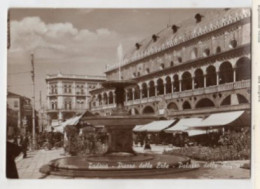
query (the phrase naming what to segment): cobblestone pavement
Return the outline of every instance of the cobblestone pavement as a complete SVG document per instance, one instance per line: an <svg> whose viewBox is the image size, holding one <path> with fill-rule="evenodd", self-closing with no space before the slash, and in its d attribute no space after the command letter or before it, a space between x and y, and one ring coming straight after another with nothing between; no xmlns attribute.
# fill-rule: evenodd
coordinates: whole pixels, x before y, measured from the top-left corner
<svg viewBox="0 0 260 189"><path fill-rule="evenodd" d="M185 172L181 172L177 174L165 175L160 176L148 177L149 178L175 178L192 179L196 178L203 179L237 179L245 179L250 178L250 170L240 168L240 164L241 165L250 161L233 161L219 162L209 163L194 161L193 160L191 166L199 166L199 169L194 170ZM24 159L20 157L17 161L17 167L20 178L25 179L37 179L41 178L50 179L71 178L73 177L64 177L49 175L44 175L39 172L39 168L47 163L51 160L63 157L65 157L63 154L63 149L55 149L53 150L41 150L30 152L28 153L28 157ZM151 153L161 153L164 151L172 149L171 147L165 146L156 146L152 145L152 149ZM145 151L140 147L133 147L139 153Z"/></svg>
<svg viewBox="0 0 260 189"><path fill-rule="evenodd" d="M63 149L59 148L61 149L47 150L40 150L29 152L28 153L27 158L20 158L20 156L18 160L16 160L16 165L18 170L19 178L26 179L30 178L31 179L36 179L44 177L44 175L39 172L39 168L43 165L48 163L51 160L63 157L65 157L61 154L63 154Z"/></svg>

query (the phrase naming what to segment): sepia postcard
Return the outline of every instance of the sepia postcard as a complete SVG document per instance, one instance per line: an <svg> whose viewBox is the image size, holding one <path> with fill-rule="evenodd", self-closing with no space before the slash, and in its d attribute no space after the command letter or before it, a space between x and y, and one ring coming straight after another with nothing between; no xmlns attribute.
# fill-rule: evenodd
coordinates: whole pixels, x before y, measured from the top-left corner
<svg viewBox="0 0 260 189"><path fill-rule="evenodd" d="M260 121L258 117L259 90L258 55L260 24L259 20L260 1L234 4L230 1L225 5L218 3L214 6L195 1L183 6L155 2L151 5L143 4L130 5L127 0L123 6L118 6L112 0L110 5L90 4L86 3L82 6L74 6L67 2L66 6L49 6L53 3L38 6L9 3L5 10L5 43L4 81L3 122L5 126L2 143L4 155L3 163L3 178L5 185L23 182L24 186L33 180L43 184L48 187L51 180L61 186L66 182L84 187L82 181L88 183L90 187L118 187L119 182L123 188L135 187L139 184L146 188L176 186L183 188L204 188L222 188L234 186L241 188L256 188L260 186L256 181L259 166L258 137Z"/></svg>

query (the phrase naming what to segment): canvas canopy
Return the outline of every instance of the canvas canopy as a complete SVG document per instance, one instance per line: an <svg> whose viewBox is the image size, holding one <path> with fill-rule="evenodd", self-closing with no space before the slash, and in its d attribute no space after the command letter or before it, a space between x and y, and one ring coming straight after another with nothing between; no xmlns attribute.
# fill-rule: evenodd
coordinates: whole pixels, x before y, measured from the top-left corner
<svg viewBox="0 0 260 189"><path fill-rule="evenodd" d="M148 124L144 125L137 125L133 130L133 131L138 132L159 132L168 127L172 125L173 125L176 120L161 120L159 121L154 121Z"/></svg>
<svg viewBox="0 0 260 189"><path fill-rule="evenodd" d="M215 113L210 115L206 118L200 122L198 122L188 126L190 130L191 129L206 130L211 129L215 129L220 127L229 126L245 126L249 124L250 123L249 119L250 119L249 113L248 115L245 111L231 111L233 112L229 112Z"/></svg>
<svg viewBox="0 0 260 189"><path fill-rule="evenodd" d="M185 118L181 119L175 124L171 127L167 129L163 130L167 133L174 133L183 132L187 132L189 136L193 136L197 135L206 134L206 131L202 130L187 130L190 128L187 126L191 126L191 125L200 123L203 119L201 118Z"/></svg>
<svg viewBox="0 0 260 189"><path fill-rule="evenodd" d="M80 120L80 118L83 116L81 115L79 116L77 116L69 119L61 123L60 125L53 127L54 129L54 131L61 132L63 133L64 129L67 125L71 125L73 126L77 125Z"/></svg>

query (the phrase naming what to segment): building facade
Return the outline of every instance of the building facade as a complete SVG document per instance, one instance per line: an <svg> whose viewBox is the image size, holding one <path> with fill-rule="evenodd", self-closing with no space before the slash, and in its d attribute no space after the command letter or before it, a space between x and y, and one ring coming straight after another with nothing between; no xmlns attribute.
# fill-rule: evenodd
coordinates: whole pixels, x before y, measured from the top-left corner
<svg viewBox="0 0 260 189"><path fill-rule="evenodd" d="M159 115L163 118L178 117L185 117L193 115L205 115L214 112L218 112L240 110L245 110L250 112L251 74L251 14L250 9L215 9L199 12L189 19L179 23L175 23L156 34L151 34L151 36L132 46L135 47L126 54L120 68L117 65L109 67L105 73L108 80L117 80L121 75L121 79L132 79L137 81L138 85L126 88L125 104L130 114L154 114ZM114 95L114 91L100 88L92 91L93 96L92 107L92 111L102 115L109 115L115 106Z"/></svg>
<svg viewBox="0 0 260 189"><path fill-rule="evenodd" d="M57 124L74 116L79 113L83 113L85 110L89 109L89 103L90 97L89 90L94 89L99 85L99 83L105 80L105 76L88 76L76 75L62 74L61 73L54 75L47 75L46 81L47 85L47 110L46 110L49 122L49 125L53 125Z"/></svg>
<svg viewBox="0 0 260 189"><path fill-rule="evenodd" d="M21 134L24 135L27 131L31 132L30 127L31 129L32 123L32 112L31 99L27 97L25 97L21 95L10 92L8 92L7 97L7 131L11 134L17 135Z"/></svg>

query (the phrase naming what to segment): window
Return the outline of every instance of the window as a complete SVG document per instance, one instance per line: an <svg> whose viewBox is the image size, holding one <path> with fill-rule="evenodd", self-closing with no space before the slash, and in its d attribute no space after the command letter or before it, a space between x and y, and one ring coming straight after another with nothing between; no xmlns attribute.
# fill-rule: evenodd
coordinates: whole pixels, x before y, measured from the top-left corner
<svg viewBox="0 0 260 189"><path fill-rule="evenodd" d="M84 84L77 84L76 87L76 93L77 95L81 95L85 94L84 88Z"/></svg>
<svg viewBox="0 0 260 189"><path fill-rule="evenodd" d="M221 47L218 46L216 49L216 53L221 53Z"/></svg>
<svg viewBox="0 0 260 189"><path fill-rule="evenodd" d="M146 74L149 74L150 73L150 69L148 67L146 70Z"/></svg>
<svg viewBox="0 0 260 189"><path fill-rule="evenodd" d="M160 65L160 69L163 70L165 67L163 63Z"/></svg>
<svg viewBox="0 0 260 189"><path fill-rule="evenodd" d="M191 52L191 59L196 59L198 56L198 52L197 48L193 48Z"/></svg>
<svg viewBox="0 0 260 189"><path fill-rule="evenodd" d="M203 56L206 57L210 55L210 50L211 49L207 48L203 51Z"/></svg>
<svg viewBox="0 0 260 189"><path fill-rule="evenodd" d="M57 108L57 101L53 100L55 101L51 101L51 108L52 110L56 110Z"/></svg>
<svg viewBox="0 0 260 189"><path fill-rule="evenodd" d="M50 87L50 94L57 94L57 85L56 84L52 84Z"/></svg>
<svg viewBox="0 0 260 189"><path fill-rule="evenodd" d="M178 57L178 62L181 63L182 63L182 58L180 57Z"/></svg>
<svg viewBox="0 0 260 189"><path fill-rule="evenodd" d="M172 60L170 63L171 68L172 67L174 66L174 62Z"/></svg>
<svg viewBox="0 0 260 189"><path fill-rule="evenodd" d="M65 101L65 109L67 110L71 110L72 109L72 105L71 101Z"/></svg>
<svg viewBox="0 0 260 189"><path fill-rule="evenodd" d="M71 93L72 91L71 85L68 85L68 93Z"/></svg>
<svg viewBox="0 0 260 189"><path fill-rule="evenodd" d="M17 108L18 106L18 101L14 101L14 107Z"/></svg>
<svg viewBox="0 0 260 189"><path fill-rule="evenodd" d="M67 85L64 85L64 93L67 93Z"/></svg>
<svg viewBox="0 0 260 189"><path fill-rule="evenodd" d="M231 40L229 46L231 48L236 48L237 46L237 41L235 40Z"/></svg>

